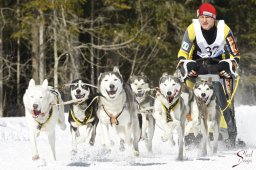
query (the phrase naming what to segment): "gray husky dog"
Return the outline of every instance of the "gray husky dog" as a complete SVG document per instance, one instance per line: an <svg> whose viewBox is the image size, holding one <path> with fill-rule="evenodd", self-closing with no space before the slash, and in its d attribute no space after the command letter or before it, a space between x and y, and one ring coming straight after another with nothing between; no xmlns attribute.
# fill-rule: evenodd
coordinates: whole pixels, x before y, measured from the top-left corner
<svg viewBox="0 0 256 170"><path fill-rule="evenodd" d="M192 127L195 135L196 137L198 133L201 133L203 137L201 143L201 151L200 156L205 156L210 152L206 150L208 145L210 149L212 149L213 154L217 152L218 142L220 123L221 111L219 106L217 103L217 101L213 86L211 79L205 80L198 78L198 79L193 88L194 97L191 103L191 113L192 121L188 122L186 126L186 132L189 132ZM209 131L212 130L213 132L213 145L210 145L209 136Z"/></svg>
<svg viewBox="0 0 256 170"><path fill-rule="evenodd" d="M155 121L152 114L153 112L154 98L149 94L150 90L149 85L149 80L147 76L142 73L140 73L142 74L137 76L135 75L131 76L129 80L132 89L135 94L136 100L138 104L138 110L139 110L138 114L140 122L140 126L142 131L141 138L141 140L145 140L147 149L150 152L152 152L152 140L154 135L155 127Z"/></svg>
<svg viewBox="0 0 256 170"><path fill-rule="evenodd" d="M169 140L174 144L173 135L173 130L177 128L178 136L178 144L179 148L178 157L179 160L183 160L184 138L184 132L185 128L186 116L189 112L190 108L189 107L190 96L189 93L185 93L182 88L182 85L179 79L171 75L164 73L160 79L159 84L159 90L156 95L154 106L154 110L153 115L156 120L156 123L162 127L163 127L164 133L162 136L162 142Z"/></svg>
<svg viewBox="0 0 256 170"><path fill-rule="evenodd" d="M102 135L101 134L102 140L102 144L105 146L110 146L111 142L109 131L109 128L113 128L116 132L120 139L120 143L121 145L120 150L124 150L124 143L129 145L133 145L133 149L135 156L139 155L139 150L138 145L140 138L140 134L139 121L137 115L137 111L135 98L130 86L124 82L122 76L119 71L119 70L116 66L113 71L105 72L100 74L98 78L98 89L102 96L100 97L97 114L99 118L99 125L101 129Z"/></svg>

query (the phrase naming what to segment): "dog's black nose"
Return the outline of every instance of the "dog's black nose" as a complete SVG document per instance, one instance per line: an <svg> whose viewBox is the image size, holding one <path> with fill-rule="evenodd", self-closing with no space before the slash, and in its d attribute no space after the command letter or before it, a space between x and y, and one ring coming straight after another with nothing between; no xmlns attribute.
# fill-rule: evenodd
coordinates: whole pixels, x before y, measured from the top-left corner
<svg viewBox="0 0 256 170"><path fill-rule="evenodd" d="M38 104L33 104L33 108L36 109L38 108Z"/></svg>
<svg viewBox="0 0 256 170"><path fill-rule="evenodd" d="M201 93L201 96L204 97L207 95L205 93Z"/></svg>
<svg viewBox="0 0 256 170"><path fill-rule="evenodd" d="M81 92L80 88L79 90L78 88L76 91L77 94L80 94Z"/></svg>
<svg viewBox="0 0 256 170"><path fill-rule="evenodd" d="M168 91L167 94L168 96L172 95L172 92Z"/></svg>
<svg viewBox="0 0 256 170"><path fill-rule="evenodd" d="M110 89L114 89L115 87L115 85L111 84L109 85Z"/></svg>

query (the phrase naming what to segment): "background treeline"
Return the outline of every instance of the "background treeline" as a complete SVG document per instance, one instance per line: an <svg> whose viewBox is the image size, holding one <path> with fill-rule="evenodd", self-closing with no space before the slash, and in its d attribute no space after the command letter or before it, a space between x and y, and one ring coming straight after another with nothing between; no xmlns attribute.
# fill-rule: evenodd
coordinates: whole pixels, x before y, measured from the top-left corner
<svg viewBox="0 0 256 170"><path fill-rule="evenodd" d="M46 77L50 84L59 88L77 78L85 78L93 84L97 84L97 78L100 72L112 69L117 64L126 81L130 75L144 72L152 81L152 86L157 86L159 78L163 72L173 73L177 63L177 55L184 32L186 28L196 16L196 10L202 2L207 2L202 0L0 0L0 116L24 116L24 111L22 101L22 97L30 79L34 78L40 84ZM235 35L241 55L240 73L242 77L236 99L236 103L247 104L255 104L256 60L255 54L256 44L256 0L213 0L209 1L217 7L217 19L224 19Z"/></svg>

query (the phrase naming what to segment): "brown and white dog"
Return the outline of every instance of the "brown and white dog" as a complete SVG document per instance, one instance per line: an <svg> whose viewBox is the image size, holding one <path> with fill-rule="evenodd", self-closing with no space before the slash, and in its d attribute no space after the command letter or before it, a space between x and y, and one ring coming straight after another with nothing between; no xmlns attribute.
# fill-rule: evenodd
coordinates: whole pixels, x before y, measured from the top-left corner
<svg viewBox="0 0 256 170"><path fill-rule="evenodd" d="M35 80L31 79L25 93L23 97L23 101L25 108L25 115L29 125L30 135L30 139L32 150L32 160L35 160L39 159L38 149L36 139L39 136L40 132L44 132L47 134L51 150L52 155L54 160L56 160L55 145L55 127L57 122L61 129L65 130L66 126L65 124L64 109L64 105L56 105L62 103L61 95L58 91L48 86L48 81L46 78L41 85L35 85Z"/></svg>

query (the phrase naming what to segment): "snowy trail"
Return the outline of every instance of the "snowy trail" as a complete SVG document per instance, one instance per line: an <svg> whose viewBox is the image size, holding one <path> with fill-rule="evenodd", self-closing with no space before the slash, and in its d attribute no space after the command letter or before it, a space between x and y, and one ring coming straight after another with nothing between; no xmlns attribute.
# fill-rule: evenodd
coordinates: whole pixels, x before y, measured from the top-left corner
<svg viewBox="0 0 256 170"><path fill-rule="evenodd" d="M256 139L254 130L256 129L256 106L241 106L236 109L237 115L238 137L242 138L247 143L247 147L243 149L227 150L222 146L220 146L217 156L210 156L200 160L197 159L197 148L193 148L186 151L187 160L181 162L176 160L177 154L177 146L171 147L168 142L164 143L160 141L161 130L157 126L153 142L153 151L152 155L147 152L143 141L140 142L140 157L133 157L131 150L127 145L125 152L120 152L115 144L111 150L102 148L99 141L100 132L98 132L96 139L96 143L93 147L80 144L78 154L72 157L70 153L71 147L71 137L69 133L69 128L63 132L57 126L56 133L56 145L57 161L52 161L52 159L49 155L50 151L46 135L42 133L38 139L39 152L41 159L35 162L31 161L31 155L30 144L28 136L28 129L26 121L24 117L14 118L0 118L0 170L18 170L22 169L27 170L36 168L45 169L54 169L58 170L69 169L95 169L93 170L104 169L120 170L135 169L145 170L158 169L164 170L166 169L183 170L187 169L208 170L212 169L216 170L241 169L256 169ZM237 156L238 151L242 155L243 159ZM235 168L231 166L238 164Z"/></svg>

